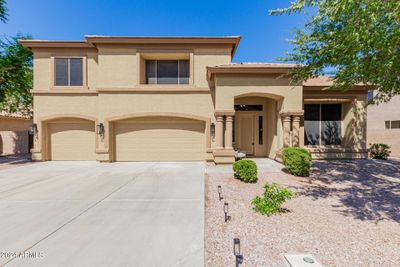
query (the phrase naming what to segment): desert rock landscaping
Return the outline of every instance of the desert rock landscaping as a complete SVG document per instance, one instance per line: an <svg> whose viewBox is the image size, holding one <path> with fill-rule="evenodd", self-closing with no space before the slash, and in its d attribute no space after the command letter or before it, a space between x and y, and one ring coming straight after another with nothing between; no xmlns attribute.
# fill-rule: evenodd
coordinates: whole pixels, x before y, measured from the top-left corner
<svg viewBox="0 0 400 267"><path fill-rule="evenodd" d="M206 197L205 260L206 266L234 266L235 260L233 253L233 238L239 238L241 242L241 250L244 259L241 266L285 266L283 254L312 254L325 266L398 266L400 259L400 161L393 160L323 161L314 161L310 177L295 177L285 172L282 165L266 159L255 159L258 166L258 181L254 183L246 183L233 178L233 174L227 166L208 165L206 177ZM263 185L267 182L274 182L287 187L296 193L295 197L284 204L284 211L278 215L264 216L253 211L251 201L258 195L263 193ZM223 202L229 203L230 220L224 223ZM221 184L223 200L219 201L217 188Z"/></svg>

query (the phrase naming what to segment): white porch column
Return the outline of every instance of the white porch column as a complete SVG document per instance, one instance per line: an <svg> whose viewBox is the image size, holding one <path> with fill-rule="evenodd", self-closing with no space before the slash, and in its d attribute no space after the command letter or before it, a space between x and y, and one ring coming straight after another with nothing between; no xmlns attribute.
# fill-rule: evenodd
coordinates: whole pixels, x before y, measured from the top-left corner
<svg viewBox="0 0 400 267"><path fill-rule="evenodd" d="M224 119L223 115L216 115L216 148L218 149L222 149L224 148L223 143L223 129Z"/></svg>
<svg viewBox="0 0 400 267"><path fill-rule="evenodd" d="M225 136L225 149L232 150L233 148L232 144L233 124L233 116L231 115L227 115L226 118Z"/></svg>

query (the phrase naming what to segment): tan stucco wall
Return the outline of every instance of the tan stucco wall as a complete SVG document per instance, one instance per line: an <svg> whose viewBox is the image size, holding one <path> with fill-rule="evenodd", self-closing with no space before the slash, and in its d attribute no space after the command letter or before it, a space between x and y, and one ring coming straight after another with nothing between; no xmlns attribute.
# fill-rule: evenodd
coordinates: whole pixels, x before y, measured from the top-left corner
<svg viewBox="0 0 400 267"><path fill-rule="evenodd" d="M9 155L18 154L29 153L29 137L28 132L32 122L31 120L20 119L10 118L0 118L0 155Z"/></svg>
<svg viewBox="0 0 400 267"><path fill-rule="evenodd" d="M75 56L84 58L83 64L85 69L84 72L84 86L88 89L95 90L97 82L98 66L98 57L97 50L92 48L88 49L68 48L51 48L41 49L35 48L37 49L33 49L34 54L34 58L33 62L34 66L34 71L33 90L49 90L54 89L54 58L57 57Z"/></svg>
<svg viewBox="0 0 400 267"><path fill-rule="evenodd" d="M383 143L388 144L391 148L391 156L399 158L400 156L400 129L385 129L385 121L396 121L400 120L400 96L394 96L389 103L382 103L378 105L372 105L368 106L368 117L367 122L368 126L367 135L367 139L368 145L375 143Z"/></svg>
<svg viewBox="0 0 400 267"><path fill-rule="evenodd" d="M281 110L302 110L302 86L291 86L288 78L267 77L260 75L235 75L218 75L216 79L216 109L221 110L228 110L233 108L234 102L234 98L238 96L243 96L247 94L254 94L258 96L262 96L276 100L283 99L282 105L280 107Z"/></svg>
<svg viewBox="0 0 400 267"><path fill-rule="evenodd" d="M215 89L216 93L215 100L216 110L233 110L235 99L247 96L253 96L262 97L271 101L273 101L274 105L267 105L270 109L274 108L274 111L270 110L269 114L274 114L274 118L268 118L276 123L274 136L276 136L270 144L271 148L268 151L268 155L274 159L276 151L283 147L283 133L281 117L278 114L285 111L299 111L303 110L303 90L302 86L291 86L289 78L282 78L276 75L270 75L266 74L262 75L247 75L249 74L235 75L223 74L216 77Z"/></svg>
<svg viewBox="0 0 400 267"><path fill-rule="evenodd" d="M35 150L38 154L36 159L41 159L41 152L46 150L44 143L47 139L47 130L44 123L48 118L67 117L71 116L96 118L96 123L103 123L113 117L146 113L171 113L182 115L196 116L208 119L207 128L210 122L215 122L213 95L209 87L205 66L230 63L231 57L230 47L171 47L120 45L99 45L97 49L93 48L72 48L68 49L52 48L34 48L34 122L38 124L39 135L35 140ZM144 67L140 65L144 58L153 56L166 58L185 57L190 58L191 64L191 85L143 85L140 78ZM70 89L66 88L54 88L54 57L67 55L76 56L84 56L86 60L86 87ZM111 146L106 138L102 139L98 138L96 148L102 151L107 150ZM210 147L214 147L215 143L211 141Z"/></svg>

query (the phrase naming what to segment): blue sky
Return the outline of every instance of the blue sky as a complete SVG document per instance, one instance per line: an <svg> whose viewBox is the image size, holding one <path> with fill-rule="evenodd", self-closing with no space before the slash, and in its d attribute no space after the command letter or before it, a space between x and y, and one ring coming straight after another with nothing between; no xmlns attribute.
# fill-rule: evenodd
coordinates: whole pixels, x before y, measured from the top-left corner
<svg viewBox="0 0 400 267"><path fill-rule="evenodd" d="M237 35L243 36L234 60L236 62L275 62L277 58L282 57L291 47L289 41L293 36L293 27L301 27L304 23L304 15L286 16L268 16L268 10L286 6L291 2L287 0L172 0L168 1L164 0L63 0L8 0L9 20L7 24L0 24L0 34L5 35L14 35L19 32L24 33L30 33L35 39L58 40L82 40L84 35L90 34L105 35L176 36L204 36Z"/></svg>

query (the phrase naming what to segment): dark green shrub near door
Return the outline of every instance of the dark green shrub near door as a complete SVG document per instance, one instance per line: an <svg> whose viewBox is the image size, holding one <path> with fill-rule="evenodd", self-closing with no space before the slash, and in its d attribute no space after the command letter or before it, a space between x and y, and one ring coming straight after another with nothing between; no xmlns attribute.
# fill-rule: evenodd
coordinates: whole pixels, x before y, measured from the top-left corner
<svg viewBox="0 0 400 267"><path fill-rule="evenodd" d="M289 172L290 173L296 176L306 177L309 176L312 162L311 156L310 152L306 149L297 147L288 147L283 150L283 163Z"/></svg>
<svg viewBox="0 0 400 267"><path fill-rule="evenodd" d="M257 166L255 162L250 160L239 160L233 164L233 169L235 177L236 178L245 182L256 182L257 180Z"/></svg>

